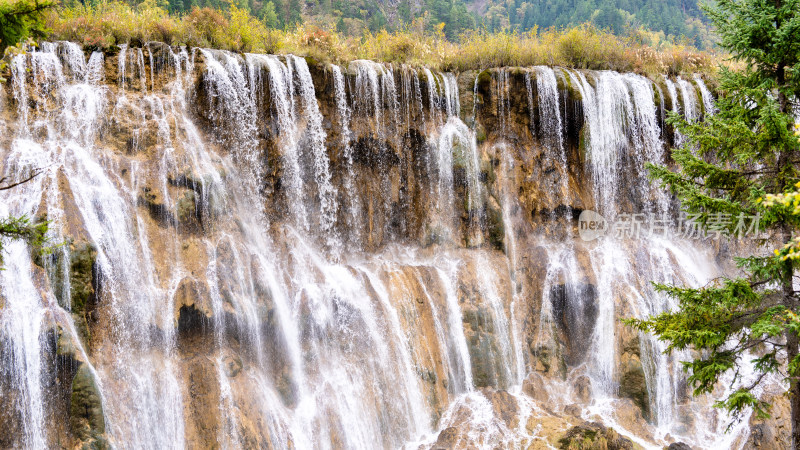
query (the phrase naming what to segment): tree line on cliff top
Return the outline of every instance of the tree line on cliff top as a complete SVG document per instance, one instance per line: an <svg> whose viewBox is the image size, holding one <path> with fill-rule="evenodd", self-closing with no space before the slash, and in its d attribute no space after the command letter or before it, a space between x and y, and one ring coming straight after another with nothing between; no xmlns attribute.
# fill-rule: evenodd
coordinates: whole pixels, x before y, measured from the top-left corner
<svg viewBox="0 0 800 450"><path fill-rule="evenodd" d="M566 28L588 23L616 34L628 34L636 30L648 30L656 40L681 41L701 49L709 48L713 45L708 26L695 0L488 0L353 0L120 0L132 7L136 7L144 3L164 8L174 15L186 15L196 8L208 7L219 10L228 10L232 6L247 12L270 28L287 29L302 23L310 23L348 35L360 35L367 31L374 33L384 29L389 31L402 30L419 21L430 32L440 29L449 40L455 41L466 31L481 29L491 32L508 31L526 32L535 29ZM48 5L71 7L96 6L106 0L0 0L0 18L14 8ZM7 29L17 29L11 24L4 24Z"/></svg>
<svg viewBox="0 0 800 450"><path fill-rule="evenodd" d="M355 0L235 0L240 8L246 8L258 17L268 21L271 26L282 27L293 25L305 19L333 23L339 33L360 34L365 30L375 32L385 28L391 30L401 28L418 20L424 20L430 31L440 25L448 39L455 40L465 31L480 28L495 32L509 29L524 32L535 28L568 27L586 23L620 34L632 29L644 28L661 34L662 38L678 39L684 36L694 47L705 48L711 45L707 26L695 0L494 0L490 1L464 0L397 0L393 1ZM166 0L171 12L186 12L197 6L224 7L227 0Z"/></svg>

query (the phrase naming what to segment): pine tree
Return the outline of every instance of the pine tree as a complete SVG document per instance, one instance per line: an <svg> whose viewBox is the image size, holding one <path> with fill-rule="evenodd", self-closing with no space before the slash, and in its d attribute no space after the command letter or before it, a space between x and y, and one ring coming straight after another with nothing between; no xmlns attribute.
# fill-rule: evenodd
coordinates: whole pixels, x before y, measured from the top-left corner
<svg viewBox="0 0 800 450"><path fill-rule="evenodd" d="M302 4L301 0L288 0L287 7L286 26L294 26L298 24L302 23Z"/></svg>
<svg viewBox="0 0 800 450"><path fill-rule="evenodd" d="M652 333L668 344L668 351L689 348L702 351L693 354L695 359L683 363L695 395L711 393L722 375L730 371L739 380L739 367L751 357L758 376L716 404L739 418L751 408L758 417L768 417L769 405L755 396L751 390L771 374L783 375L790 391L792 448L800 448L800 366L798 339L800 332L800 297L792 284L799 260L787 256L798 233L798 218L789 207L771 205L798 182L798 164L800 160L800 142L794 130L792 109L797 107L800 96L800 0L718 0L716 6L705 8L721 40L720 45L745 67L737 71L720 68L720 97L717 102L718 113L697 123L688 123L674 116L669 120L688 138L684 147L672 151L675 169L651 166L651 175L676 194L686 212L698 215L700 223L706 227L724 217L730 219L726 231L733 235L740 224L738 218L760 216L761 227L769 233L758 254L736 260L743 274L740 278L715 280L707 286L697 289L658 284L656 289L678 299L679 309L646 319L626 321L641 330ZM780 246L773 254L767 250L776 244Z"/></svg>
<svg viewBox="0 0 800 450"><path fill-rule="evenodd" d="M275 5L272 0L264 3L260 12L259 13L259 17L265 24L269 28L277 28L279 24L279 20L277 14Z"/></svg>

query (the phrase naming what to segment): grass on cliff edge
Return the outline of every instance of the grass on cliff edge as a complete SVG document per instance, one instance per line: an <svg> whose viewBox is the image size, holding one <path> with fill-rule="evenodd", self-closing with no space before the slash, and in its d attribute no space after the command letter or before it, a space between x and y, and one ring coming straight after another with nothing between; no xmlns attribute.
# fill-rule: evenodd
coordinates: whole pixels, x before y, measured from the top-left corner
<svg viewBox="0 0 800 450"><path fill-rule="evenodd" d="M150 0L135 7L115 1L104 1L94 5L60 8L48 12L46 18L49 39L74 41L90 48L108 49L126 43L135 45L150 41L162 41L168 44L218 48L240 52L271 53L291 53L310 57L323 62L343 63L356 59L362 59L427 66L437 70L456 71L508 66L555 65L574 68L629 71L647 74L712 73L717 65L717 57L690 47L667 42L656 43L658 48L642 43L649 41L647 32L639 31L628 37L619 37L589 25L560 30L551 29L524 33L472 31L460 36L457 43L446 40L441 28L435 33L425 33L423 24L415 23L400 32L367 33L360 37L350 37L313 25L302 25L290 30L271 29L248 12L233 5L227 11L198 7L185 16L173 16Z"/></svg>

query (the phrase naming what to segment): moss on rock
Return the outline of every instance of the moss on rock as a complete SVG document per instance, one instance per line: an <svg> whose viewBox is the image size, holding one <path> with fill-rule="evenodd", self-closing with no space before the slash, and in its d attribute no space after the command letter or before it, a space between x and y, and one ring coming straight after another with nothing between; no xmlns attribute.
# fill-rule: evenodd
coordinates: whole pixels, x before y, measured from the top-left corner
<svg viewBox="0 0 800 450"><path fill-rule="evenodd" d="M70 427L74 436L84 444L80 448L89 449L103 449L110 448L105 438L105 424L102 401L94 376L86 364L81 364L73 379L70 409Z"/></svg>
<svg viewBox="0 0 800 450"><path fill-rule="evenodd" d="M641 360L640 341L637 335L636 337L625 342L623 346L623 351L620 360L620 371L621 375L620 380L619 393L620 397L629 398L633 401L635 405L641 409L642 415L646 420L650 420L651 413L650 408L650 399L647 387L644 369Z"/></svg>
<svg viewBox="0 0 800 450"><path fill-rule="evenodd" d="M197 195L194 190L187 190L179 200L176 205L176 210L178 222L181 227L191 230L195 230L199 227L200 223L198 212Z"/></svg>
<svg viewBox="0 0 800 450"><path fill-rule="evenodd" d="M79 314L85 314L87 308L93 302L95 293L94 284L94 270L97 254L97 248L91 243L86 243L76 244L72 243L70 246L70 293L72 310Z"/></svg>
<svg viewBox="0 0 800 450"><path fill-rule="evenodd" d="M563 450L634 450L634 444L628 439L621 436L612 428L608 428L598 423L590 422L586 422L569 429L563 438L558 441L559 448Z"/></svg>
<svg viewBox="0 0 800 450"><path fill-rule="evenodd" d="M95 275L97 254L97 249L91 242L79 241L68 238L61 248L42 256L41 260L35 261L39 265L46 268L53 291L60 306L65 309L70 310L77 330L84 343L88 343L90 335L88 324L96 303L96 286L97 280Z"/></svg>
<svg viewBox="0 0 800 450"><path fill-rule="evenodd" d="M491 201L487 203L486 216L486 225L488 236L488 240L492 247L498 250L503 251L505 247L505 226L503 219L502 211L499 205Z"/></svg>

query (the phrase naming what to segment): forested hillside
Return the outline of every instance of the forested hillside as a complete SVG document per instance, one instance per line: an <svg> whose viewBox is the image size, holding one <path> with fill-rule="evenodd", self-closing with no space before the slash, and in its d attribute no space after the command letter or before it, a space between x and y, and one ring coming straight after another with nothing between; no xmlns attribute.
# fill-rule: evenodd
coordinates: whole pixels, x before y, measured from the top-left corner
<svg viewBox="0 0 800 450"><path fill-rule="evenodd" d="M486 27L493 29L508 27L517 27L522 30L538 27L543 28L552 26L561 27L587 22L591 22L603 28L608 28L620 34L627 28L637 28L642 27L676 37L683 35L689 37L692 43L698 46L707 45L707 27L702 21L702 13L699 8L697 0L522 0L504 1L500 0L467 0L469 9L477 13Z"/></svg>
<svg viewBox="0 0 800 450"><path fill-rule="evenodd" d="M639 30L652 31L649 40L657 42L667 40L677 41L685 37L687 43L700 48L709 48L712 41L697 0L146 0L168 9L173 14L188 13L192 8L208 6L224 10L231 4L246 10L270 27L279 28L290 27L301 22L312 22L348 35L359 35L368 30L373 32L385 29L390 31L414 25L433 31L441 30L448 39L455 40L465 31L480 28L492 31L511 30L524 31L554 27L561 28L589 22L618 34ZM76 3L80 0L67 0L66 3ZM132 4L140 3L136 0L127 0ZM85 0L89 3L97 0Z"/></svg>

